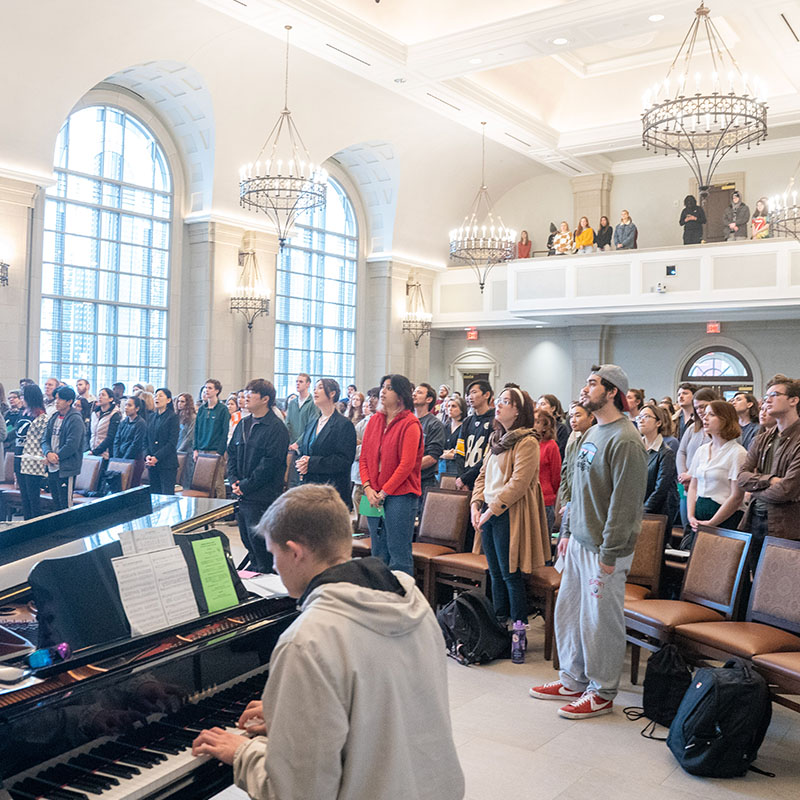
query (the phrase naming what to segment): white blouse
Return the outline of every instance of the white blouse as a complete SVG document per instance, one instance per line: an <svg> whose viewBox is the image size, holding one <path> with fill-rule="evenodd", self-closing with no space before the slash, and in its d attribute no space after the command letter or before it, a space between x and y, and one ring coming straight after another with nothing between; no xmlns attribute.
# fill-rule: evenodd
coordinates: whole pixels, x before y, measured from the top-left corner
<svg viewBox="0 0 800 800"><path fill-rule="evenodd" d="M697 479L697 496L709 498L722 505L731 495L730 480L736 480L746 458L747 452L736 440L729 440L711 454L711 443L702 444L697 450L692 460L690 471L691 476Z"/></svg>

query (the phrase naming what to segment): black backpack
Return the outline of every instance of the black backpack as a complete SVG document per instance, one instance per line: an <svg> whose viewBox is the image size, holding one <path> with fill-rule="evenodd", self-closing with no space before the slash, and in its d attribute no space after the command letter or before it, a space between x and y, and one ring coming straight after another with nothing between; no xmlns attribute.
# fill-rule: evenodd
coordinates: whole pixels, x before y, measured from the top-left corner
<svg viewBox="0 0 800 800"><path fill-rule="evenodd" d="M496 619L493 608L484 594L476 588L460 594L438 612L437 618L444 635L449 655L465 665L486 663L496 658L510 658L511 635Z"/></svg>
<svg viewBox="0 0 800 800"><path fill-rule="evenodd" d="M722 668L702 668L697 671L672 723L667 741L668 746L682 767L690 774L707 777L735 777L745 775L748 770L762 772L750 766L757 756L771 719L771 699L766 681L742 659L732 657Z"/></svg>

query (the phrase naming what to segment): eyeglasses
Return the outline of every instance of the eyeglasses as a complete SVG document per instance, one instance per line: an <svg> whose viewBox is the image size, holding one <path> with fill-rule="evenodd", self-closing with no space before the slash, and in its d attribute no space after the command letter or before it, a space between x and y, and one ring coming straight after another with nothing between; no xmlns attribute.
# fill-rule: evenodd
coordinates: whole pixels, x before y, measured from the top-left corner
<svg viewBox="0 0 800 800"><path fill-rule="evenodd" d="M644 414L639 414L637 418L636 417L637 421L642 421L648 419L652 419L657 421L657 417L653 416L655 415L648 414L642 413Z"/></svg>
<svg viewBox="0 0 800 800"><path fill-rule="evenodd" d="M788 396L787 392L772 391L767 394L763 397L763 401L767 401L774 398L778 396Z"/></svg>

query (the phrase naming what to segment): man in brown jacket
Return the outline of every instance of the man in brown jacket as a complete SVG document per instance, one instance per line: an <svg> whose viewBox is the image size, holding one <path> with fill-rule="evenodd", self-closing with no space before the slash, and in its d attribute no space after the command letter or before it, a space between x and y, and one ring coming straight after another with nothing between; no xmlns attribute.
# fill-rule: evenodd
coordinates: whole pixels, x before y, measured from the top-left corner
<svg viewBox="0 0 800 800"><path fill-rule="evenodd" d="M797 412L800 401L800 383L779 373L768 382L766 394L763 399L768 414L776 420L776 426L762 431L750 446L745 463L738 477L738 485L753 496L740 528L753 534L749 557L751 570L756 567L765 535L791 539L800 539L800 417Z"/></svg>

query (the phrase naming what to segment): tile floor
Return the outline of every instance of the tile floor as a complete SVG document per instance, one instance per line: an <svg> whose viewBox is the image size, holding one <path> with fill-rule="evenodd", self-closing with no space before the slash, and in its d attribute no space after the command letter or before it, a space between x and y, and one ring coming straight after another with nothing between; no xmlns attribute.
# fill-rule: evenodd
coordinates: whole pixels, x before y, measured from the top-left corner
<svg viewBox="0 0 800 800"><path fill-rule="evenodd" d="M558 702L536 700L528 695L528 687L556 678L551 664L542 658L544 632L541 620L531 622L528 658L522 666L503 660L484 666L464 667L448 659L449 686L454 736L465 775L467 800L499 800L503 798L534 798L540 800L741 800L752 797L767 800L800 800L800 715L773 704L772 722L756 763L760 768L776 773L775 779L751 773L743 778L725 780L696 778L681 771L665 744L640 737L645 721L628 721L621 711L624 706L641 704L641 687L630 684L628 662L614 713L593 720L571 721L557 716ZM241 547L235 527L221 526L230 538L237 562ZM217 796L217 800L239 800L247 796L233 787Z"/></svg>

